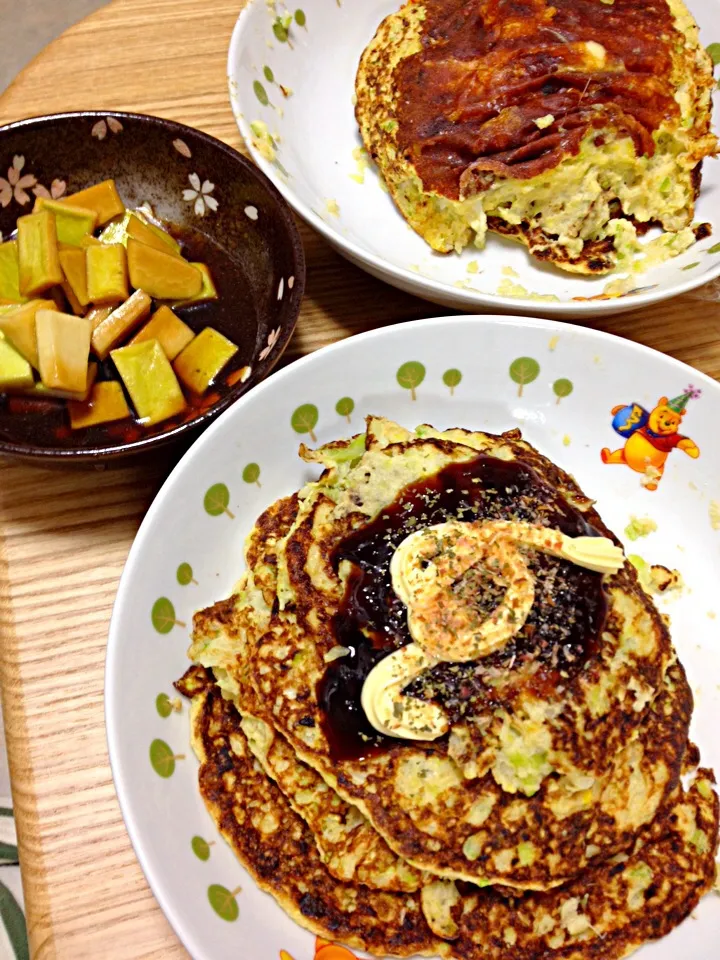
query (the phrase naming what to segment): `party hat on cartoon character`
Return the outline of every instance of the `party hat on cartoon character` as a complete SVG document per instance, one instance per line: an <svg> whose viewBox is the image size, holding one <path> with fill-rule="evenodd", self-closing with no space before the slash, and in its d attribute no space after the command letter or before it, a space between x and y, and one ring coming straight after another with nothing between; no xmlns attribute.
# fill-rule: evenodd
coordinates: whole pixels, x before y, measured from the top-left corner
<svg viewBox="0 0 720 960"><path fill-rule="evenodd" d="M694 399L698 399L701 395L702 391L694 387L691 383L682 394L668 401L667 405L669 409L681 415L685 414L689 400Z"/></svg>
<svg viewBox="0 0 720 960"><path fill-rule="evenodd" d="M613 417L612 426L616 433L627 438L639 430L648 426L652 411L648 411L639 403L633 402L628 404L616 406L612 411ZM664 402L665 407L682 417L686 413L688 401L701 397L701 391L690 384L683 392L671 400Z"/></svg>

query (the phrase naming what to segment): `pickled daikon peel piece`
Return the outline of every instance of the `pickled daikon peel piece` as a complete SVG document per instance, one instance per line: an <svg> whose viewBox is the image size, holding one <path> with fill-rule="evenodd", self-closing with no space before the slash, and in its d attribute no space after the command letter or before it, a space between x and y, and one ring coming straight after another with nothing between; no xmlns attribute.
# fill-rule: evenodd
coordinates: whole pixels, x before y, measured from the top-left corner
<svg viewBox="0 0 720 960"><path fill-rule="evenodd" d="M237 352L239 348L224 336L212 328L208 327L199 333L174 361L174 369L181 382L195 393L202 394L219 374L222 369Z"/></svg>
<svg viewBox="0 0 720 960"><path fill-rule="evenodd" d="M91 323L89 319L49 310L39 309L36 314L36 323L39 369L42 381L47 387L81 394L86 388L88 368L91 331Z"/></svg>
<svg viewBox="0 0 720 960"><path fill-rule="evenodd" d="M86 402L71 401L68 405L69 416L72 429L82 429L91 426L121 420L131 416L131 412L126 401L121 384L116 381L103 381L95 384Z"/></svg>
<svg viewBox="0 0 720 960"><path fill-rule="evenodd" d="M129 236L127 244L127 251L130 280L132 286L146 291L150 296L162 300L174 300L191 298L197 295L202 287L202 275L198 269L179 257L151 247Z"/></svg>
<svg viewBox="0 0 720 960"><path fill-rule="evenodd" d="M168 359L172 362L177 356L191 341L196 334L167 306L161 305L148 322L133 338L130 342L135 343L155 339L159 342Z"/></svg>
<svg viewBox="0 0 720 960"><path fill-rule="evenodd" d="M29 297L35 296L62 282L64 277L60 263L54 215L46 210L20 217L17 222L18 236L19 288L21 293Z"/></svg>
<svg viewBox="0 0 720 960"><path fill-rule="evenodd" d="M112 359L134 404L135 410L143 424L149 426L181 413L186 405L184 396L171 365L157 340L149 340L119 348L111 353Z"/></svg>

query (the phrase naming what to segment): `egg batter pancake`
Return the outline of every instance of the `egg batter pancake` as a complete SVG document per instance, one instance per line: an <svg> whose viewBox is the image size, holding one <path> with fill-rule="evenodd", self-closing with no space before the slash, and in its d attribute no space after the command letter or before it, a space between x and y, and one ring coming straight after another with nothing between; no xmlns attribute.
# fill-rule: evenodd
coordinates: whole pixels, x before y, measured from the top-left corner
<svg viewBox="0 0 720 960"><path fill-rule="evenodd" d="M277 586L275 575L276 544L288 531L298 510L298 499L295 495L278 502L260 517L248 540L247 557L255 577L246 576L238 586L239 593L195 614L193 625L193 644L189 652L191 657L201 663L213 664L226 693L230 695L242 718L241 726L252 752L267 774L278 786L294 810L308 824L320 855L330 874L338 880L359 882L375 890L417 891L424 876L392 852L385 842L354 805L349 804L330 788L315 770L299 760L286 740L274 729L267 711L247 677L247 641L253 635L258 622L267 625L264 611L272 606Z"/></svg>
<svg viewBox="0 0 720 960"><path fill-rule="evenodd" d="M616 0L608 3L590 0L408 0L398 12L387 17L362 55L356 81L356 115L363 140L403 217L438 252L459 251L470 243L482 248L488 229L524 242L533 256L571 272L601 274L628 263L642 250L642 269L679 253L710 232L708 225L692 227L703 159L714 155L718 143L711 129L712 63L699 41L697 25L681 0ZM652 224L661 226L666 235L642 246L637 238Z"/></svg>
<svg viewBox="0 0 720 960"><path fill-rule="evenodd" d="M382 748L377 755L350 762L322 765L304 750L299 737L292 741L299 755L315 766L343 798L359 807L396 852L410 862L433 873L481 883L499 883L525 888L545 888L562 882L596 860L602 860L625 850L633 844L638 828L650 821L663 800L676 784L690 716L691 696L682 672L668 697L658 696L658 706L635 731L635 739L615 756L611 768L602 778L550 776L540 790L530 797L505 792L490 773L469 779L450 755L447 744L420 746L395 745ZM309 648L290 643L291 657L308 656Z"/></svg>
<svg viewBox="0 0 720 960"><path fill-rule="evenodd" d="M392 596L387 569L395 545L416 523L430 523L442 516L538 519L578 533L605 531L598 516L574 483L512 433L502 437L454 432L439 435L426 426L420 439L387 422L370 420L367 451L354 468L336 467L301 497L303 507L278 551L278 611L252 654L252 679L265 702L273 704L273 721L301 756L369 817L395 851L421 868L453 872L457 877L540 887L558 883L583 866L583 850L564 847L561 855L522 862L509 850L485 849L478 830L500 797L494 816L499 819L507 806L526 829L547 820L559 834L569 813L607 818L600 845L607 856L625 846L632 831L651 818L678 774L689 711L679 711L676 747L652 758L637 738L637 726L658 692L672 651L666 630L628 565L604 586L599 574L565 569L564 561L534 559L541 586L535 612L514 644L481 664L441 664L416 684L415 694L443 703L454 723L449 739L427 746L390 742L374 734L359 706L359 690L376 660L409 640L402 604ZM634 774L641 789L635 803L626 808L628 781ZM324 657L339 646L355 653L326 664ZM540 788L546 779L552 800ZM546 815L532 814L533 803Z"/></svg>
<svg viewBox="0 0 720 960"><path fill-rule="evenodd" d="M387 508L413 477L425 476L424 495L444 485L442 510L462 515L528 519L537 515L574 533L603 532L598 515L570 479L513 434L498 437L422 427L418 438L392 423L370 418L367 436L305 456L331 464L320 482L308 485L290 510L279 504L285 535L263 515L247 549L253 588L244 587L240 599L261 622L238 661L238 642L197 630L190 656L215 669L223 688L238 699L244 678L256 686L270 722L289 740L301 759L314 768L349 802L360 807L397 853L420 868L464 878L536 887L554 885L583 867L586 846L594 856L609 856L626 846L637 828L649 820L677 779L691 706L683 679L672 736L654 733L645 744L637 728L658 692L672 653L667 632L628 565L605 586L600 575L567 568L565 561L535 558L539 582L545 584L522 636L478 672L474 664L441 665L421 680L416 695L441 700L455 724L446 741L416 748L376 737L359 708L358 688L378 657L408 641L402 605L391 597L386 577L394 539L383 525L390 516L406 517L410 527L434 510L425 504L420 515L407 510L411 498ZM530 834L522 859L504 843L508 817ZM550 858L535 855L534 832L563 843ZM372 544L371 531L383 546L385 560L375 552L365 564L357 540ZM491 843L479 829L487 818L496 829ZM460 500L447 501L450 469ZM580 843L583 830L598 834L594 844ZM371 645L361 627L374 618ZM390 644L377 650L379 635ZM405 521L393 536L405 533Z"/></svg>
<svg viewBox="0 0 720 960"><path fill-rule="evenodd" d="M615 960L676 927L711 886L715 875L718 805L712 772L699 770L688 792L681 785L681 772L692 779L700 754L687 740L693 697L664 623L609 530L576 482L512 431L499 435L421 425L414 433L388 420L368 416L365 433L311 451L301 445L301 457L323 468L320 477L262 513L246 542L247 568L231 597L195 614L190 658L196 662L177 687L193 698L194 745L201 760L201 791L214 819L249 871L297 921L320 935L383 955L435 954L465 960ZM398 723L389 734L363 699L379 668L424 643L429 665L399 681ZM403 712L408 702L439 712L444 725L412 739ZM456 607L461 614L462 636L437 628Z"/></svg>
<svg viewBox="0 0 720 960"><path fill-rule="evenodd" d="M355 881L373 889L415 892L422 886L424 875L394 854L384 841L355 806L349 804L330 788L315 770L300 761L288 743L270 724L257 696L249 687L244 687L237 701L242 712L241 726L252 752L270 778L276 783L295 811L306 823L312 833L323 861L333 877L345 881Z"/></svg>
<svg viewBox="0 0 720 960"><path fill-rule="evenodd" d="M577 960L620 960L645 942L665 935L689 914L715 879L714 853L718 828L718 803L712 772L699 769L687 794L677 788L653 823L639 834L634 852L590 870L572 884L548 892L509 896L493 889L463 888L442 880L425 885L421 895L378 893L334 881L315 853L305 825L291 810L282 794L253 761L236 712L214 684L211 672L193 666L176 686L191 699L192 744L201 763L199 787L217 827L261 888L269 892L296 921L315 933L380 955L405 956L412 952L466 960ZM419 913L418 900L431 918L432 933Z"/></svg>
<svg viewBox="0 0 720 960"><path fill-rule="evenodd" d="M250 752L234 706L212 685L211 675L195 666L177 684L179 691L193 698L191 716L193 747L200 762L200 792L216 825L260 888L271 894L297 923L319 936L343 941L350 946L384 956L438 955L441 947L425 922L418 894L393 895L335 881L324 867L306 824L297 817L275 784L264 775Z"/></svg>
<svg viewBox="0 0 720 960"><path fill-rule="evenodd" d="M639 839L638 850L590 871L561 889L514 898L501 897L489 890L461 897L444 918L446 924L457 924L450 951L456 960L552 960L555 956L564 960L618 960L631 954L644 943L665 936L690 914L702 896L712 889L716 868L709 851L718 840L718 800L711 771L701 769L688 793L678 792Z"/></svg>

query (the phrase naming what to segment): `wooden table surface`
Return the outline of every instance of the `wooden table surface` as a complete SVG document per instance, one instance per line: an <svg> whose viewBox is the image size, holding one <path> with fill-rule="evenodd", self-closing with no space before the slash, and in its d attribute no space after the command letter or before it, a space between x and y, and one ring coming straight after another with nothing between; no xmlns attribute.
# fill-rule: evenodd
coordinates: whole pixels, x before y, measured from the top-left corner
<svg viewBox="0 0 720 960"><path fill-rule="evenodd" d="M32 954L35 958L173 958L187 956L153 898L136 861L120 815L109 768L103 718L104 657L109 618L119 576L139 522L171 465L166 458L105 472L48 470L0 460L0 677ZM242 148L226 93L226 51L241 0L117 0L66 32L29 65L0 99L0 123L40 114L79 109L116 109L148 113L183 121ZM339 258L318 236L302 226L308 261L307 298L287 358L379 324L438 314L438 308L385 286ZM720 379L720 305L707 288L660 305L599 321L593 325L662 350Z"/></svg>

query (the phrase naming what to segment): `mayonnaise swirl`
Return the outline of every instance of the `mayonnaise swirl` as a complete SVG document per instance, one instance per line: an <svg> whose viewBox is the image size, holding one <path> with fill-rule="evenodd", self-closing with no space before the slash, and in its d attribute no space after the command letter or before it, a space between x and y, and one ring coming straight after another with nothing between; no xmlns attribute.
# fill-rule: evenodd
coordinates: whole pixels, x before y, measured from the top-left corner
<svg viewBox="0 0 720 960"><path fill-rule="evenodd" d="M372 726L389 736L415 740L434 739L446 733L450 725L442 709L433 703L402 695L402 689L414 678L436 663L416 643L411 643L386 657L377 664L364 683L361 695L361 704Z"/></svg>
<svg viewBox="0 0 720 960"><path fill-rule="evenodd" d="M625 564L622 549L605 537L569 537L562 532L537 525L512 521L466 522L453 520L423 529L408 536L395 551L390 566L393 588L407 608L408 626L413 642L379 662L365 680L360 701L373 728L389 736L420 740L433 740L447 732L449 722L438 705L403 695L402 690L418 675L440 661L465 662L480 659L502 648L523 628L535 600L535 580L521 547L530 547L603 574L614 574ZM476 567L505 591L502 599L483 620L478 614L477 607L455 586Z"/></svg>

